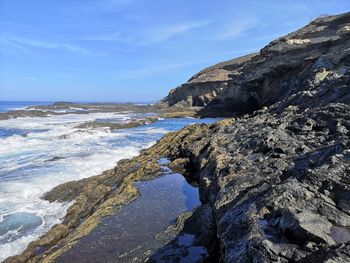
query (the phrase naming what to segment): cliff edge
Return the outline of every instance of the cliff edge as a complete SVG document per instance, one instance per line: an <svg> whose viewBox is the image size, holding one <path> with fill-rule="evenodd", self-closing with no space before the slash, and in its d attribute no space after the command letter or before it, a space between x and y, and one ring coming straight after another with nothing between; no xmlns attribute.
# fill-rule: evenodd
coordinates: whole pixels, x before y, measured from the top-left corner
<svg viewBox="0 0 350 263"><path fill-rule="evenodd" d="M218 64L203 70L194 76L186 83L170 91L169 95L164 100L170 106L178 105L187 106L200 106L204 109L199 113L200 116L232 116L251 112L265 106L271 105L287 97L303 92L310 92L314 94L319 86L327 79L341 78L347 71L345 64L349 61L350 13L318 18L299 30L273 41L259 52ZM332 93L333 97L343 95Z"/></svg>

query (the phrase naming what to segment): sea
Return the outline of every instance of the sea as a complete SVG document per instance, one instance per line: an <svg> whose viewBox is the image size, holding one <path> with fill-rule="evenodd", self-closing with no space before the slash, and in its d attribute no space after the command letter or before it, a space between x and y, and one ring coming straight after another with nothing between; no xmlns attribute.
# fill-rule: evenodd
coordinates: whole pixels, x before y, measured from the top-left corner
<svg viewBox="0 0 350 263"><path fill-rule="evenodd" d="M190 118L160 119L156 122L135 128L113 131L103 128L84 130L75 127L80 124L86 122L106 119L122 123L137 117L143 117L138 113L129 112L119 113L101 113L77 114L73 113L62 115L54 115L47 117L23 117L14 119L0 120L0 262L8 257L22 252L30 242L38 238L46 232L54 225L61 222L67 210L71 203L50 203L40 198L43 194L59 184L74 180L78 180L99 174L104 171L115 167L118 160L134 157L143 149L151 146L165 134L169 132L178 130L189 124L200 123L213 123L216 119L198 119ZM52 104L52 102L45 102L1 101L0 106L0 113L15 110L25 110L27 106Z"/></svg>

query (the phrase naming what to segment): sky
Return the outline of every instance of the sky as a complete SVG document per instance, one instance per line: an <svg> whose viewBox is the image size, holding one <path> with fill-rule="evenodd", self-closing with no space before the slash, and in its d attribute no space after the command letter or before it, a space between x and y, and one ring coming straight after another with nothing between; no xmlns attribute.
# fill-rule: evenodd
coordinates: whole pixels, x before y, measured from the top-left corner
<svg viewBox="0 0 350 263"><path fill-rule="evenodd" d="M205 67L259 50L271 41L303 26L320 15L327 14L336 14L350 11L350 0L250 0L240 1L230 0L100 0L0 0L0 101L12 100L33 101L60 101L137 102L149 102L158 100L166 96L169 90L185 82L193 75Z"/></svg>

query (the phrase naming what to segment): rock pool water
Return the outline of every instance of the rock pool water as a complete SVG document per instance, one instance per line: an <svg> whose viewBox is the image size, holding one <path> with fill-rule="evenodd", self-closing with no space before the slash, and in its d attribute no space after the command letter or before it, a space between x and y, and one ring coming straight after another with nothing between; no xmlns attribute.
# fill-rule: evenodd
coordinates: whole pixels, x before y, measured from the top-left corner
<svg viewBox="0 0 350 263"><path fill-rule="evenodd" d="M200 204L198 189L187 182L183 176L172 172L169 168L164 168L165 175L161 177L148 181L135 183L141 193L137 199L114 214L103 219L99 225L87 236L81 239L74 248L67 253L58 258L55 262L138 262L145 252L150 254L161 247L163 244L157 242L155 236L163 231L170 225L175 223L177 218L181 213L191 210ZM194 247L192 252L185 256L194 256L198 257L198 254L206 254L204 248ZM185 235L178 238L184 241L186 246L190 246L194 237Z"/></svg>

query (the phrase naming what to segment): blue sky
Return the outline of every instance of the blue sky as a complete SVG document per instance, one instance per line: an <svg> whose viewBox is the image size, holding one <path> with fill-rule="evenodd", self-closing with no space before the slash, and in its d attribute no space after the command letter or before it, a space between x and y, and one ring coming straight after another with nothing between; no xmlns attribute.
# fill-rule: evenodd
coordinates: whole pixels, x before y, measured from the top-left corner
<svg viewBox="0 0 350 263"><path fill-rule="evenodd" d="M247 0L243 1L207 0L80 0L0 0L0 100L30 100L55 101L59 100L78 101L151 101L163 98L170 89L185 82L195 73L207 66L258 50L271 41L304 25L321 14L334 14L350 11L350 0L306 0L302 1L266 0Z"/></svg>

